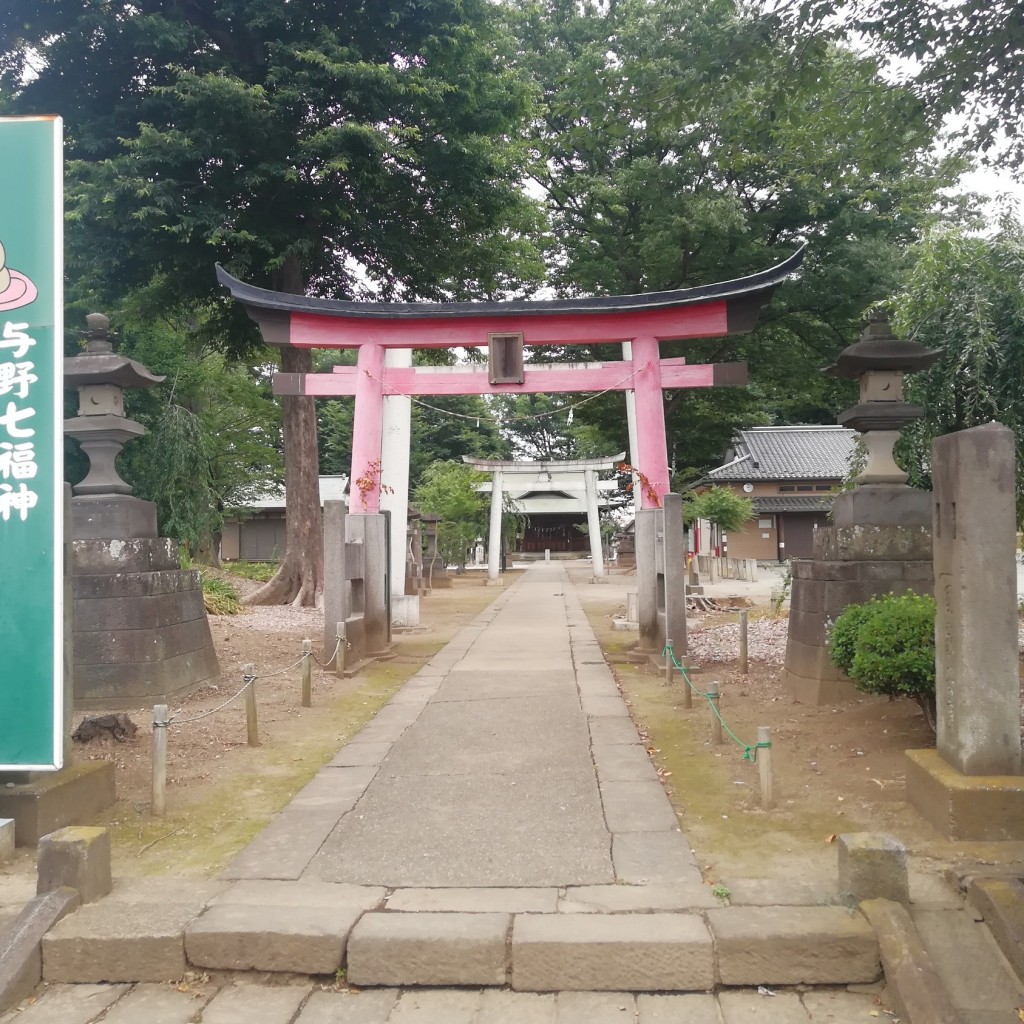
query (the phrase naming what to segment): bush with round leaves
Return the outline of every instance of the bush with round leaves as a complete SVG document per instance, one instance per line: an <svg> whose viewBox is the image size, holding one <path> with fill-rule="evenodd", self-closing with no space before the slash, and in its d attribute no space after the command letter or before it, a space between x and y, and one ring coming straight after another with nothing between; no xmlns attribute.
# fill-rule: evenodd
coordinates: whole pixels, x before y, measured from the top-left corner
<svg viewBox="0 0 1024 1024"><path fill-rule="evenodd" d="M892 697L905 696L916 700L922 707L930 724L934 725L935 679L935 642L934 638L935 602L932 597L908 591L902 595L890 594L872 599L864 604L849 606L836 620L831 630L830 649L833 662L849 676L858 690Z"/></svg>

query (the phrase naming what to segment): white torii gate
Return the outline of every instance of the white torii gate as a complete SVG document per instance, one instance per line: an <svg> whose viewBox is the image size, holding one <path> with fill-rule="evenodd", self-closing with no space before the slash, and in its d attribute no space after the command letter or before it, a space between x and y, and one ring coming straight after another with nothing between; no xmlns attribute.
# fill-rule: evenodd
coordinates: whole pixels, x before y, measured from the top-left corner
<svg viewBox="0 0 1024 1024"><path fill-rule="evenodd" d="M490 473L492 478L488 556L488 582L495 583L499 580L503 494L506 477L511 476L544 473L584 473L586 508L594 578L605 578L605 571L600 529L597 487L597 473L614 469L625 460L625 452L613 457L561 461L545 460L525 462L475 459L463 455L463 462L480 471Z"/></svg>

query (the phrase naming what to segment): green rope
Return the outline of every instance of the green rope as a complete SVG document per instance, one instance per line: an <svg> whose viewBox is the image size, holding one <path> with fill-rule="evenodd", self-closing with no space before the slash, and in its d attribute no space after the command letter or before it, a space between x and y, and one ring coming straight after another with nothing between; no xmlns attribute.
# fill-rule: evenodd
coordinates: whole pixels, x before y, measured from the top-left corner
<svg viewBox="0 0 1024 1024"><path fill-rule="evenodd" d="M680 673L692 692L705 698L725 731L732 740L743 749L743 760L756 762L758 749L772 748L771 741L746 744L736 736L724 719L715 701L710 694L700 691L692 682L685 667L676 658L671 640L666 642L662 654L671 658L674 666Z"/></svg>

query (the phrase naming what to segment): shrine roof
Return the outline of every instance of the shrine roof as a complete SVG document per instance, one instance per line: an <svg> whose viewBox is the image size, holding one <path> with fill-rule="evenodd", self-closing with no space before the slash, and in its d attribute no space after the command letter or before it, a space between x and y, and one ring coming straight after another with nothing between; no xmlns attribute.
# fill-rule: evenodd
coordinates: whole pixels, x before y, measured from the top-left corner
<svg viewBox="0 0 1024 1024"><path fill-rule="evenodd" d="M248 308L338 318L379 319L388 320L476 318L498 316L588 315L657 310L734 299L767 299L782 282L799 268L803 260L804 246L777 266L746 277L688 288L637 294L533 300L436 302L384 302L341 300L311 297L263 289L236 279L218 264L216 270L219 283L230 291L233 298Z"/></svg>
<svg viewBox="0 0 1024 1024"><path fill-rule="evenodd" d="M759 427L739 431L734 439L732 452L728 454L724 465L709 471L704 479L711 484L726 481L765 481L791 479L827 479L841 480L849 471L849 461L857 436L855 431L840 426L824 425Z"/></svg>

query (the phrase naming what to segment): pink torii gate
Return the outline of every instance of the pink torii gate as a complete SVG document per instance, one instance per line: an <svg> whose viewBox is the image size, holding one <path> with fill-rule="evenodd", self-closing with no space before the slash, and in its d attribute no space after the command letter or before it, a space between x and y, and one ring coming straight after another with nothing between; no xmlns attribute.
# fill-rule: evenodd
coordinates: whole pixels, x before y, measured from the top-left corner
<svg viewBox="0 0 1024 1024"><path fill-rule="evenodd" d="M699 287L637 295L534 301L428 303L377 303L310 298L258 288L237 280L218 266L218 279L259 325L266 344L312 348L357 348L357 365L322 374L275 374L274 393L320 397L355 396L350 511L370 515L379 511L384 399L389 395L424 396L632 391L635 396L635 448L630 459L648 481L641 489L641 508L657 507L670 486L662 392L666 389L745 385L746 363L689 365L683 358L660 358L659 341L714 337L749 332L777 287L802 264L803 249L773 268L744 278ZM420 367L384 366L387 349L478 347L491 343L492 366ZM524 364L522 346L571 345L621 342L628 358L614 361L562 364ZM499 344L499 367L494 360L495 344Z"/></svg>

